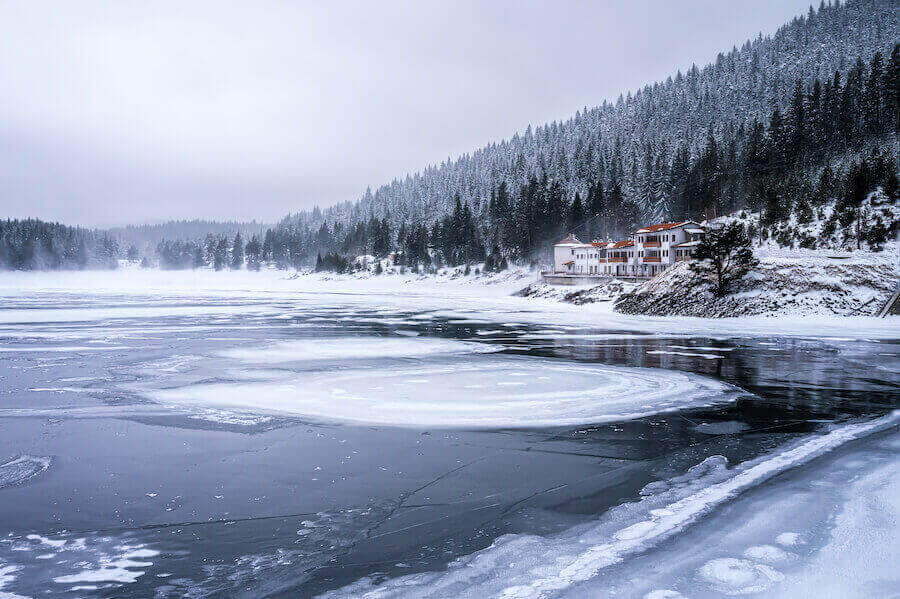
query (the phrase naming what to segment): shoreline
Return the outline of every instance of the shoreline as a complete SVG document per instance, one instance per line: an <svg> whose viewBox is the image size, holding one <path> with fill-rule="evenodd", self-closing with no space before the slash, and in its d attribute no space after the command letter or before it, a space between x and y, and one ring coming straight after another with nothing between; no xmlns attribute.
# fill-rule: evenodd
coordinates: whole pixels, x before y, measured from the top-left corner
<svg viewBox="0 0 900 599"><path fill-rule="evenodd" d="M265 300L289 300L297 294L379 295L384 305L396 310L426 310L431 318L477 318L501 322L512 321L548 326L632 331L636 334L659 334L685 336L762 336L829 338L833 340L878 339L900 339L900 318L893 316L882 318L870 316L749 316L718 318L628 315L614 312L611 301L577 305L544 298L524 298L511 295L529 284L529 271L454 278L424 275L374 275L366 277L270 270L255 271L176 271L124 269L115 271L0 272L0 297L5 300L6 308L20 308L36 295L51 293L79 294L84 293L97 297L131 294L149 302L172 302L184 297L204 297L253 304ZM0 307L0 323L4 322L4 309Z"/></svg>

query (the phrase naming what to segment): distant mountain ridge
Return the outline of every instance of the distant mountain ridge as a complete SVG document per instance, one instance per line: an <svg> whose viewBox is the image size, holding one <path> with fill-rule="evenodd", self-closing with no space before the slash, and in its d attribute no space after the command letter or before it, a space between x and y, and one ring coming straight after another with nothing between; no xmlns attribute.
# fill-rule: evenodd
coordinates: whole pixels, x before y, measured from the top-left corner
<svg viewBox="0 0 900 599"><path fill-rule="evenodd" d="M161 241L190 241L202 238L209 234L217 236L224 235L232 236L236 233L240 233L244 238L249 238L255 235L262 236L271 225L253 221L249 222L229 221L212 221L200 219L169 221L163 223L125 226L106 229L105 232L119 240L123 248L134 245L140 248L149 247L154 247Z"/></svg>

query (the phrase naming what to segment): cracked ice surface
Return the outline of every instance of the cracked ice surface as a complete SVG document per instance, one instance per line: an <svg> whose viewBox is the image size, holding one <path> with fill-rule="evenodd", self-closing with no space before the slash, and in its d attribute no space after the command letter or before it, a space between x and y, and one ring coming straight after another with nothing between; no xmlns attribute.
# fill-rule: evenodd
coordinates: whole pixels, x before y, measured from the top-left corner
<svg viewBox="0 0 900 599"><path fill-rule="evenodd" d="M687 560L677 555L652 558L655 567L639 568L627 562L680 534L710 512L774 477L840 447L847 442L887 428L895 428L900 419L900 410L880 419L838 427L830 432L729 469L725 457L711 456L681 476L649 485L641 500L614 508L595 521L552 536L512 534L498 538L490 547L454 561L446 571L416 574L383 581L365 578L350 586L322 595L327 599L350 597L365 599L458 597L519 599L545 597L582 597L589 596L660 597L741 595L777 591L780 597L804 596L804 589L836 589L831 595L817 592L817 596L844 597L880 596L895 575L890 565L897 554L898 542L891 523L900 511L896 460L892 460L844 494L837 488L844 502L830 541L805 568L789 579L778 569L757 559L782 555L767 548L751 547L747 558L716 554L715 543L707 538L701 545L705 549L713 548L713 556L695 570L689 593L668 586L673 580L664 580L660 586L636 594L638 584L611 592L608 587L637 580L645 584L655 568L668 575L666 558L684 564ZM851 572L862 567L870 579L863 583L840 571ZM763 506L754 506L752 514L766 512L775 503L766 501ZM857 564L857 550L870 560L864 565ZM876 496L875 517L868 496ZM767 527L755 524L755 538Z"/></svg>
<svg viewBox="0 0 900 599"><path fill-rule="evenodd" d="M730 401L745 393L730 385L690 373L658 369L564 363L549 360L496 356L473 362L416 366L386 370L364 369L296 373L289 379L188 385L169 389L146 388L143 392L159 403L193 407L212 407L277 413L316 420L404 426L475 428L527 427L595 423L636 418L651 414ZM414 344L423 340L403 340Z"/></svg>

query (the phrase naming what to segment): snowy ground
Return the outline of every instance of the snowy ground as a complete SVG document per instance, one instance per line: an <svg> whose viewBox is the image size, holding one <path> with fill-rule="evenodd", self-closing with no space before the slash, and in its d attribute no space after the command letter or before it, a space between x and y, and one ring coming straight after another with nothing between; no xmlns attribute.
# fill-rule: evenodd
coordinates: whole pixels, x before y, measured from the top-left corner
<svg viewBox="0 0 900 599"><path fill-rule="evenodd" d="M900 272L900 244L890 243L883 252L815 250L777 248L774 244L754 249L760 263L741 280L733 283L726 296L715 296L708 281L688 268L689 264L679 264L617 300L615 310L631 314L680 315L717 317L759 315L770 315L787 319L795 317L876 315L894 291Z"/></svg>

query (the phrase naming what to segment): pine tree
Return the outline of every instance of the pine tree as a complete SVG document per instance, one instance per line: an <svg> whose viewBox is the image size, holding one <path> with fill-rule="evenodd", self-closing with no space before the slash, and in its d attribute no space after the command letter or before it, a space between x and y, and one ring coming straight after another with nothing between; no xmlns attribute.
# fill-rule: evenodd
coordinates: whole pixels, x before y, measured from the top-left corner
<svg viewBox="0 0 900 599"><path fill-rule="evenodd" d="M802 83L799 79L796 84L790 107L789 120L790 130L788 134L788 151L786 157L786 164L790 164L802 156L805 150L807 134L806 127L806 115L805 96Z"/></svg>
<svg viewBox="0 0 900 599"><path fill-rule="evenodd" d="M788 166L790 162L790 143L787 129L783 121L780 110L776 107L773 111L769 124L768 135L769 172L772 174L783 172Z"/></svg>
<svg viewBox="0 0 900 599"><path fill-rule="evenodd" d="M246 257L248 270L259 271L261 266L262 252L262 247L257 235L253 235L245 248Z"/></svg>
<svg viewBox="0 0 900 599"><path fill-rule="evenodd" d="M216 242L213 257L213 263L215 271L219 271L223 269L228 261L228 241L227 236L221 236Z"/></svg>
<svg viewBox="0 0 900 599"><path fill-rule="evenodd" d="M864 119L864 129L867 134L876 134L881 132L883 123L882 118L882 112L883 104L882 100L883 70L882 57L880 53L876 52L870 64L869 77L866 84L863 119Z"/></svg>
<svg viewBox="0 0 900 599"><path fill-rule="evenodd" d="M584 225L586 220L585 213L581 198L578 192L576 192L574 198L573 203L569 212L569 217L567 225L567 229L570 231L574 231Z"/></svg>
<svg viewBox="0 0 900 599"><path fill-rule="evenodd" d="M242 268L244 261L244 247L242 238L239 231L236 234L232 244L231 257L231 262L230 267L235 270Z"/></svg>
<svg viewBox="0 0 900 599"><path fill-rule="evenodd" d="M706 275L714 275L713 291L717 295L725 295L734 283L741 279L757 262L753 254L749 237L743 225L737 222L733 222L720 229L709 229L693 253L694 260L690 263L691 270Z"/></svg>
<svg viewBox="0 0 900 599"><path fill-rule="evenodd" d="M886 124L887 132L896 135L900 135L900 43L895 44L883 76L882 89L884 119Z"/></svg>
<svg viewBox="0 0 900 599"><path fill-rule="evenodd" d="M192 262L192 266L194 269L198 268L202 268L205 264L205 260L202 246L196 245L193 250Z"/></svg>

